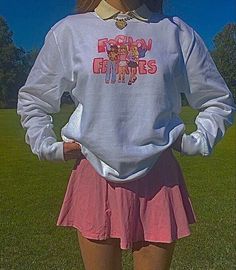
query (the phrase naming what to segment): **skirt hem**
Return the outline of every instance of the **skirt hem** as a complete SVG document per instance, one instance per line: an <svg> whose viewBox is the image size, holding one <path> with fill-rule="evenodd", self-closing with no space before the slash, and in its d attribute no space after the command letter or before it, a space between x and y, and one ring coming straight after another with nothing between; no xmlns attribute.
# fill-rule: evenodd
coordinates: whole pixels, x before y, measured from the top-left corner
<svg viewBox="0 0 236 270"><path fill-rule="evenodd" d="M119 238L120 240L120 248L124 250L130 249L132 248L132 244L122 244L122 240L120 235L112 233L108 234L92 234L90 233L88 234L84 232L83 231L79 226L74 223L57 223L56 226L61 227L71 227L75 229L79 230L83 237L94 240L105 240L109 238ZM171 243L183 238L187 237L191 235L191 233L189 230L188 232L177 235L177 236L167 240L161 239L155 239L150 236L147 236L143 239L137 240L135 240L131 243L138 242L144 242L142 241L149 242L167 243ZM195 224L197 222L191 222L193 223L189 223L189 225Z"/></svg>

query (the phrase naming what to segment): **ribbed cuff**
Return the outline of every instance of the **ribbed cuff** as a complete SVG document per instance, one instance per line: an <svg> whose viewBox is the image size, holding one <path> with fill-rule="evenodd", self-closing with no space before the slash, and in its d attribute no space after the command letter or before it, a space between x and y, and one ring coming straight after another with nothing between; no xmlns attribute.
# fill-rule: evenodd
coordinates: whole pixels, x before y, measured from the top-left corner
<svg viewBox="0 0 236 270"><path fill-rule="evenodd" d="M64 156L63 145L64 141L58 142L53 141L56 140L53 138L49 139L45 141L42 145L40 149L40 154L38 155L40 160L59 161L63 161L65 162Z"/></svg>
<svg viewBox="0 0 236 270"><path fill-rule="evenodd" d="M207 140L202 132L197 130L189 135L184 134L182 138L181 147L181 153L187 155L199 155L206 156L210 155L210 149L208 146Z"/></svg>

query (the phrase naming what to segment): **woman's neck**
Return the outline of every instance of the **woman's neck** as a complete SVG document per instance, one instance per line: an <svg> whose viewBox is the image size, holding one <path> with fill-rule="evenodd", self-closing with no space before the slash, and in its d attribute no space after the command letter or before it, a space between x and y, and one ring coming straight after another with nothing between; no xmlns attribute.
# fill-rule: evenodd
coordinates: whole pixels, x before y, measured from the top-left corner
<svg viewBox="0 0 236 270"><path fill-rule="evenodd" d="M123 12L127 12L128 11L133 10L140 6L139 1L135 0L128 0L124 1L120 0L106 0L106 2L115 8Z"/></svg>

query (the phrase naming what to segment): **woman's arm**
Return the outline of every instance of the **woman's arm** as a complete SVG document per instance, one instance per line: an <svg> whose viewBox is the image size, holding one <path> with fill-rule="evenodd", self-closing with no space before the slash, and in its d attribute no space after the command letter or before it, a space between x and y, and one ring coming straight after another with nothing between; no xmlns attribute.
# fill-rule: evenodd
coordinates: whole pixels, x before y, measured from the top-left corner
<svg viewBox="0 0 236 270"><path fill-rule="evenodd" d="M183 46L183 52L186 69L187 84L184 92L191 107L200 111L195 120L197 130L190 134L191 135L184 134L181 141L181 152L188 155L193 155L200 154L204 156L211 154L213 147L224 135L227 127L233 123L233 114L236 110L232 95L225 82L215 65L211 56L202 39L192 28L188 27L187 33L185 38L182 42Z"/></svg>
<svg viewBox="0 0 236 270"><path fill-rule="evenodd" d="M65 71L55 34L52 29L46 35L44 44L31 70L24 86L20 88L18 95L17 114L21 115L21 124L26 130L25 139L27 144L29 144L33 153L37 155L40 160L56 160L65 161L63 153L63 141L57 142L56 136L53 130L53 119L50 114L55 113L60 111L61 97L64 91L71 91L71 83L65 76Z"/></svg>

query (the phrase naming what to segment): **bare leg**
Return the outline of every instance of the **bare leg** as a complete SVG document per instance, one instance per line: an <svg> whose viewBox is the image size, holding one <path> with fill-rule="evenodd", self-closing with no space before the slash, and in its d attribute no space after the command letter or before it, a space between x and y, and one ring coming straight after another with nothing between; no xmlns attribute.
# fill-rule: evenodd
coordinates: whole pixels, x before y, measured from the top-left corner
<svg viewBox="0 0 236 270"><path fill-rule="evenodd" d="M122 72L122 68L120 65L118 68L118 76L119 74L118 82L121 82L121 79L123 75Z"/></svg>
<svg viewBox="0 0 236 270"><path fill-rule="evenodd" d="M170 268L173 253L175 245L175 243L164 243L144 242L136 242L132 250L134 265L134 270L169 270Z"/></svg>
<svg viewBox="0 0 236 270"><path fill-rule="evenodd" d="M78 229L77 232L80 248L82 258L86 270L122 270L122 255L120 247L120 239L115 238L111 238L106 240L95 240L84 238Z"/></svg>
<svg viewBox="0 0 236 270"><path fill-rule="evenodd" d="M129 75L130 75L129 79L129 83L127 84L131 84L132 82L132 67L129 67Z"/></svg>
<svg viewBox="0 0 236 270"><path fill-rule="evenodd" d="M137 78L136 74L137 72L137 68L133 68L132 71L132 81L134 82Z"/></svg>
<svg viewBox="0 0 236 270"><path fill-rule="evenodd" d="M122 67L122 82L125 82L125 73L126 67Z"/></svg>

